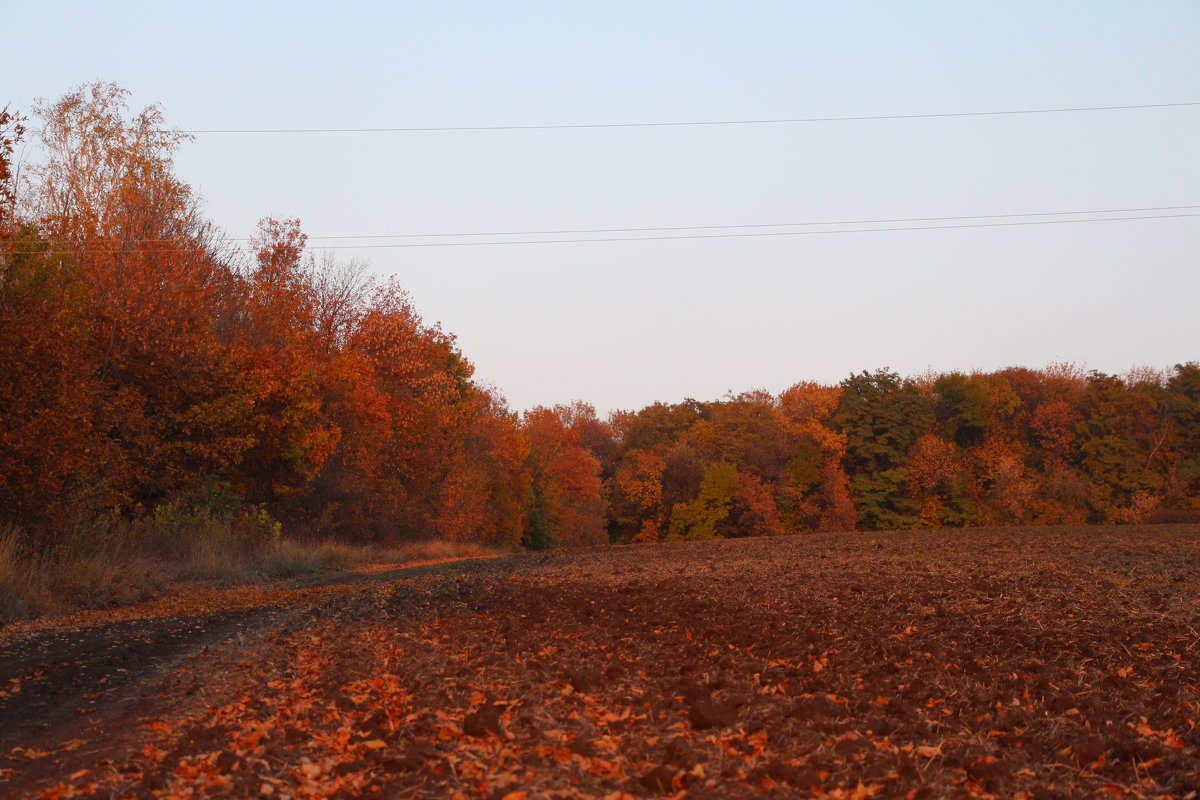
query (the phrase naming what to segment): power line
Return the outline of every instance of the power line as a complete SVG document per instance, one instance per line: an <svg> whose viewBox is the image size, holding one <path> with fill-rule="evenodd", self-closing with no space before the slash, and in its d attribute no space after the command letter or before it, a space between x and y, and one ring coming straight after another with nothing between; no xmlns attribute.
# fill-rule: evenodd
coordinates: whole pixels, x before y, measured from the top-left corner
<svg viewBox="0 0 1200 800"><path fill-rule="evenodd" d="M552 229L426 233L414 233L306 236L307 241L322 240L437 238L450 238L498 236L562 235L583 234L655 232L711 230L890 224L928 222L947 222L971 220L1133 213L1200 209L1200 204L1184 205L1031 212L1013 212L972 215L861 219L791 222L643 227L570 229ZM168 243L176 240L159 238L122 239L123 243ZM224 242L250 242L253 237L221 237ZM107 240L95 240L101 244Z"/></svg>
<svg viewBox="0 0 1200 800"><path fill-rule="evenodd" d="M824 235L905 231L939 230L1064 224L1200 217L1200 213L1133 216L1085 219L1041 220L951 225L840 229L819 231L794 231L716 234L690 234L640 237L621 237L473 242L442 242L366 245L338 245L314 248L324 250L410 248L415 247L460 247L506 245L645 241L679 240Z"/></svg>
<svg viewBox="0 0 1200 800"><path fill-rule="evenodd" d="M1200 217L1200 212L1189 213L1048 220L1034 220L980 223L837 229L813 231L780 231L740 233L686 234L655 236L554 239L531 240L527 239L477 242L426 242L393 244L337 245L312 248L322 250L458 247L618 242L715 239L767 237L839 235L846 234L969 229L1130 221L1145 220L1191 218ZM144 254L162 254L206 250L198 247L175 247L160 249L140 249L129 251ZM256 253L251 247L225 248L224 252ZM101 250L98 246L65 249ZM38 250L18 250L14 252L41 252ZM1198 206L1183 206L1179 208L1194 208ZM1061 212L1066 213L1088 213L1084 212Z"/></svg>
<svg viewBox="0 0 1200 800"><path fill-rule="evenodd" d="M566 229L544 230L474 232L383 234L319 236L309 236L309 240L376 239L385 238L439 238L462 237L583 234L737 229L824 226L866 224L882 224L1032 217L1124 213L1179 210L1200 208L1200 204L1175 206L1103 209L1080 211L1037 212L935 217L897 218L768 223L620 228Z"/></svg>
<svg viewBox="0 0 1200 800"><path fill-rule="evenodd" d="M461 126L345 128L274 128L252 129L200 129L177 131L188 135L227 134L408 133L443 132L470 132L548 130L732 126L902 120L1091 112L1189 107L1200 106L1200 101L1188 102L1103 106L1047 108L985 111L824 117L651 122Z"/></svg>

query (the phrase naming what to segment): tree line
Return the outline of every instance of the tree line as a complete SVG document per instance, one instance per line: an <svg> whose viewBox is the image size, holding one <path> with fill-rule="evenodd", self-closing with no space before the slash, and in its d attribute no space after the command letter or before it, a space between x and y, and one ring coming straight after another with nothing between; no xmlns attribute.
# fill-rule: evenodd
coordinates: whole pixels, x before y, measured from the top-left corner
<svg viewBox="0 0 1200 800"><path fill-rule="evenodd" d="M17 527L34 542L48 547L99 518L132 524L168 510L221 515L299 534L362 542L429 537L524 548L922 526L1200 520L1200 364L1119 377L1065 367L904 378L887 370L853 375L834 387L802 382L778 395L756 391L714 401L654 405L600 419L586 403L514 413L497 391L480 383L450 334L424 321L400 286L373 280L362 263L312 255L298 221L264 218L248 247L231 244L201 213L199 197L175 175L173 157L187 136L168 130L157 106L134 113L122 88L97 82L35 107L46 159L18 176L13 154L26 130L23 118L0 111L0 523Z"/></svg>
<svg viewBox="0 0 1200 800"><path fill-rule="evenodd" d="M886 530L936 526L984 526L1197 521L1200 517L1200 364L1188 363L1165 374L1145 369L1123 378L1062 365L1042 370L1011 368L988 373L930 375L906 379L886 369L852 375L835 386L801 382L778 395L754 391L711 403L660 404L612 418L611 454L607 456L611 532L615 540L648 541L859 529Z"/></svg>

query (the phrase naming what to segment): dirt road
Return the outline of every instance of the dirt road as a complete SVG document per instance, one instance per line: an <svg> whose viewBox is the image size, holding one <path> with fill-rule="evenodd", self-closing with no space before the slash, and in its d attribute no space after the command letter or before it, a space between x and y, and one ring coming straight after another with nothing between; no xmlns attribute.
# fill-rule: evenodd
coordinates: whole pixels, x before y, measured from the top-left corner
<svg viewBox="0 0 1200 800"><path fill-rule="evenodd" d="M312 626L349 605L386 592L392 610L414 619L446 607L473 573L512 569L526 555L506 558L449 560L445 563L344 574L316 581L226 590L200 590L113 612L84 612L64 618L16 624L0 630L0 797L17 797L52 786L73 773L97 763L120 759L140 748L145 726L219 698L228 688L221 670L244 671L244 661L272 641Z"/></svg>
<svg viewBox="0 0 1200 800"><path fill-rule="evenodd" d="M1080 797L1101 795L1186 798L1200 790L1200 534L1194 527L1023 529L836 535L615 548L504 558L352 579L333 586L270 592L200 614L133 618L72 630L0 632L1 795L28 796L533 797Z"/></svg>

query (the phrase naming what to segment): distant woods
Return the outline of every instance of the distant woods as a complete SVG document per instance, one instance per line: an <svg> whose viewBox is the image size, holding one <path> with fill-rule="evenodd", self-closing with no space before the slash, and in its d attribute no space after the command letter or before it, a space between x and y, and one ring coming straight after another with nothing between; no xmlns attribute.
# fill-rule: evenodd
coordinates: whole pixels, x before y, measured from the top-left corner
<svg viewBox="0 0 1200 800"><path fill-rule="evenodd" d="M94 83L34 109L46 158L18 172L13 156L28 124L7 109L0 116L0 524L19 528L32 543L49 547L103 519L130 525L168 509L281 523L292 534L377 542L430 537L525 548L925 526L1200 520L1200 364L1119 377L1065 367L903 378L886 370L855 374L834 387L801 382L777 396L757 391L714 401L654 405L601 420L585 403L513 413L499 394L478 382L451 334L423 321L399 286L371 279L362 263L312 256L297 220L263 219L251 246L233 245L202 216L197 195L173 173L173 155L186 137L168 130L157 107L132 113L123 89Z"/></svg>
<svg viewBox="0 0 1200 800"><path fill-rule="evenodd" d="M1200 365L1191 363L1164 375L1149 371L1122 378L1063 366L1044 370L1013 368L990 373L930 375L908 380L886 370L856 374L833 387L801 382L777 396L755 391L717 402L651 406L635 413L614 415L606 484L610 490L610 530L615 540L686 539L859 529L883 530L925 527L1200 521Z"/></svg>

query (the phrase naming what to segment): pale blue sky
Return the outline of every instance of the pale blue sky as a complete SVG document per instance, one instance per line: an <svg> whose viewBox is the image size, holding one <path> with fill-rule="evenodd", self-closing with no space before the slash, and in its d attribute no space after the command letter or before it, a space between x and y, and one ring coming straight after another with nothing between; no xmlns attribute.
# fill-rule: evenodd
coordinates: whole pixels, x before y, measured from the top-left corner
<svg viewBox="0 0 1200 800"><path fill-rule="evenodd" d="M161 103L170 123L183 129L465 126L847 116L1200 101L1200 3L1188 2L863 3L634 3L0 3L6 40L0 99L22 109L92 79L112 80L132 90L134 105ZM584 398L602 411L762 387L776 392L803 378L835 382L852 372L887 365L903 373L1076 361L1106 372L1199 359L1200 217L1076 225L817 236L358 251L380 275L396 275L428 319L455 333L481 378L498 386L517 409ZM247 236L263 214L299 217L310 235L748 224L1200 204L1200 107L1072 114L736 127L321 135L201 135L180 154L179 171L207 200L209 214L233 236Z"/></svg>

